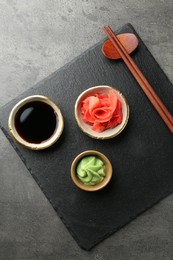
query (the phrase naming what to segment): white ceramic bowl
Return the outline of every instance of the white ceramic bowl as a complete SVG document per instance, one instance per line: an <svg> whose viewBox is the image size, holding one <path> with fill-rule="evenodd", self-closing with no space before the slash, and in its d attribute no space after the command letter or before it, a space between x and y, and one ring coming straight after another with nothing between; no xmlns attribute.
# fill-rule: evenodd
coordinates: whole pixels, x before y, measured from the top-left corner
<svg viewBox="0 0 173 260"><path fill-rule="evenodd" d="M63 117L59 108L52 100L45 96L37 95L33 95L35 96L29 96L23 99L16 104L11 111L10 116L9 114L8 127L10 132L13 138L20 144L27 148L34 150L41 150L49 147L55 143L59 138L61 135L63 131L64 126L64 122ZM40 101L45 103L52 107L57 118L57 121L58 123L52 136L48 139L38 144L28 142L21 137L17 131L15 125L15 117L20 108L28 103L32 102L33 101Z"/></svg>
<svg viewBox="0 0 173 260"><path fill-rule="evenodd" d="M96 86L88 89L81 93L77 99L75 105L75 117L78 125L83 132L89 136L96 139L109 139L114 137L121 133L127 124L129 117L129 106L125 98L122 93L118 90L112 87L103 85L104 86ZM122 107L123 118L121 124L120 124L113 128L108 129L102 132L97 132L91 129L91 126L83 121L82 116L81 109L81 104L83 100L87 97L92 95L96 93L104 93L108 94L112 89L117 95L119 100L120 100Z"/></svg>

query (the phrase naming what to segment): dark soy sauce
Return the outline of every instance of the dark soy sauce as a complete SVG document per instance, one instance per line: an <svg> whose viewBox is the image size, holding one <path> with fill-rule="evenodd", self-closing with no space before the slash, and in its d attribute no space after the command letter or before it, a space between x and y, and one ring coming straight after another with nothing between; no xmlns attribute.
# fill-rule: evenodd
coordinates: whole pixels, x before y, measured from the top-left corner
<svg viewBox="0 0 173 260"><path fill-rule="evenodd" d="M54 111L52 107L49 105L43 102L39 101L32 101L20 108L15 117L15 126L18 133L24 140L30 143L33 143L38 144L50 138L53 134L56 128L57 124L57 119Z"/></svg>

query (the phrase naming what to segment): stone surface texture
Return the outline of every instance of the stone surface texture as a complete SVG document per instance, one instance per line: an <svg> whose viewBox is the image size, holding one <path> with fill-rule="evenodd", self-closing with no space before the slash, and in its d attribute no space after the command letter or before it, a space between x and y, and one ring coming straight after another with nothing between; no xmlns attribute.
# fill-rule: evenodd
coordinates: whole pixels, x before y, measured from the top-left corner
<svg viewBox="0 0 173 260"><path fill-rule="evenodd" d="M127 22L131 22L169 78L173 83L173 76L172 72L173 64L173 0L155 0L151 1L143 0L92 0L75 1L55 0L0 0L0 107L62 66L94 44L105 37L101 27L108 24L117 29ZM34 259L42 260L79 260L86 260L90 259L97 260L154 260L169 260L173 259L173 195L168 197L140 216L132 222L88 252L79 248L27 170L18 156L0 130L0 260Z"/></svg>

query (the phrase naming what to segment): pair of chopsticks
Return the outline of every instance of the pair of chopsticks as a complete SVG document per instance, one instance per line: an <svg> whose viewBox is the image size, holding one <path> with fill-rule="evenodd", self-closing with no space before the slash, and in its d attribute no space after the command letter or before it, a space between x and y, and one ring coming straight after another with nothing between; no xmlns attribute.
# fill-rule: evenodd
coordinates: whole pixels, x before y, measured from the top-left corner
<svg viewBox="0 0 173 260"><path fill-rule="evenodd" d="M168 110L156 93L151 86L145 77L139 69L124 47L121 43L116 35L109 26L104 26L103 29L114 46L119 53L121 57L122 58L134 77L137 81L140 86L154 107L167 126L173 135L173 117Z"/></svg>

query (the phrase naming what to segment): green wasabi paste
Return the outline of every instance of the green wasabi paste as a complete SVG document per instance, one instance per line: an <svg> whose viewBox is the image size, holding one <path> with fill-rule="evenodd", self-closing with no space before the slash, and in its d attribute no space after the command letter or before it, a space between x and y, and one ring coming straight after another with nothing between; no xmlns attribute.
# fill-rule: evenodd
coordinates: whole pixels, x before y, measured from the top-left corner
<svg viewBox="0 0 173 260"><path fill-rule="evenodd" d="M102 160L101 160L95 156L87 156L82 159L77 166L76 172L78 177L82 183L83 183L86 185L92 186L97 184L101 182L104 178L106 174L105 166Z"/></svg>

